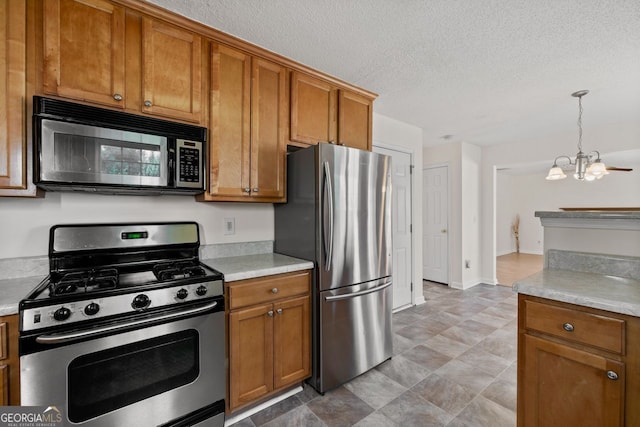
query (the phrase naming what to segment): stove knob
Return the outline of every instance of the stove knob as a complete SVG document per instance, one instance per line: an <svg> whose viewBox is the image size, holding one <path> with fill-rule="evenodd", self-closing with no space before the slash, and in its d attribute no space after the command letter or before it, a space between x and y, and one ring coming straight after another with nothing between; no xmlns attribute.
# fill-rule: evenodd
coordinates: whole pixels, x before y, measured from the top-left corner
<svg viewBox="0 0 640 427"><path fill-rule="evenodd" d="M185 289L183 288L179 290L178 291L176 295L178 299L183 300L188 297L188 291Z"/></svg>
<svg viewBox="0 0 640 427"><path fill-rule="evenodd" d="M204 296L207 292L208 290L206 286L202 285L196 289L196 294L199 296Z"/></svg>
<svg viewBox="0 0 640 427"><path fill-rule="evenodd" d="M135 296L132 302L132 308L136 309L137 310L141 310L146 308L151 304L151 300L150 299L147 295L143 294L138 294L140 295Z"/></svg>
<svg viewBox="0 0 640 427"><path fill-rule="evenodd" d="M71 313L71 310L65 307L61 307L55 311L53 315L54 319L58 321L62 321L66 320L70 317Z"/></svg>
<svg viewBox="0 0 640 427"><path fill-rule="evenodd" d="M93 302L89 304L84 308L84 313L87 315L92 316L98 313L100 309L100 308L99 304Z"/></svg>

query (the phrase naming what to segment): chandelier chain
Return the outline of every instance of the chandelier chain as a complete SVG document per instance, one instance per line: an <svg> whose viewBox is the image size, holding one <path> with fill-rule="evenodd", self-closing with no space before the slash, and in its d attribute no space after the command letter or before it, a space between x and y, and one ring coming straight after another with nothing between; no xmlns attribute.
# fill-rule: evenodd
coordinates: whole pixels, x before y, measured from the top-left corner
<svg viewBox="0 0 640 427"><path fill-rule="evenodd" d="M582 96L578 96L579 106L579 115L577 123L578 125L578 131L579 135L578 144L578 148L579 152L582 152L582 117L583 109L581 101L582 100Z"/></svg>

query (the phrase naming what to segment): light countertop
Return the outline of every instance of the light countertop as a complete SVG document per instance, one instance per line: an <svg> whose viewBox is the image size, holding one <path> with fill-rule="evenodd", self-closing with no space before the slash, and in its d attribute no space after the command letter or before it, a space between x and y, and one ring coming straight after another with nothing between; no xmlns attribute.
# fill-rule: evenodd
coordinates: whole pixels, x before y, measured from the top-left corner
<svg viewBox="0 0 640 427"><path fill-rule="evenodd" d="M636 220L640 220L640 211L616 211L580 210L578 211L536 211L534 216L542 218L552 218L575 219L613 219Z"/></svg>
<svg viewBox="0 0 640 427"><path fill-rule="evenodd" d="M223 273L226 282L230 282L234 281L303 270L314 268L314 263L309 261L299 259L275 253L263 253L265 254L250 255L200 260L205 264Z"/></svg>
<svg viewBox="0 0 640 427"><path fill-rule="evenodd" d="M562 270L546 269L533 275L515 282L512 288L519 293L599 309L621 314L625 314L640 317L640 280L590 273Z"/></svg>
<svg viewBox="0 0 640 427"><path fill-rule="evenodd" d="M24 277L0 280L0 316L12 315L18 313L18 304L30 292L39 285L44 278L44 276L33 276L31 277Z"/></svg>

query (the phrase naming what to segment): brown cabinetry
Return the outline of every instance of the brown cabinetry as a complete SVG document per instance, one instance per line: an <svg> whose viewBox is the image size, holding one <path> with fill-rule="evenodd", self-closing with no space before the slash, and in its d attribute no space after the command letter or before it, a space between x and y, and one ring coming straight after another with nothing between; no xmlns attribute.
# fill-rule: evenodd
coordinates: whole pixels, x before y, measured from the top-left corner
<svg viewBox="0 0 640 427"><path fill-rule="evenodd" d="M245 53L227 46L213 43L211 55L211 94L210 175L209 193L201 196L201 200L223 200L276 202L285 200L285 159L288 103L287 98L287 69L280 65Z"/></svg>
<svg viewBox="0 0 640 427"><path fill-rule="evenodd" d="M27 17L26 13L27 5L25 1L2 1L0 5L0 158L0 195L13 196L32 196L36 193L35 188L29 181L30 148L27 144L26 95L26 47Z"/></svg>
<svg viewBox="0 0 640 427"><path fill-rule="evenodd" d="M228 403L230 412L250 404L281 389L301 381L310 376L310 271L305 271L228 283L228 294L229 303L229 396Z"/></svg>
<svg viewBox="0 0 640 427"><path fill-rule="evenodd" d="M201 122L201 54L201 37L183 29L149 17L141 17L107 0L48 0L43 2L44 40L43 89L44 94L53 95L187 121Z"/></svg>
<svg viewBox="0 0 640 427"><path fill-rule="evenodd" d="M291 115L290 140L305 144L315 144L319 142L328 142L368 150L372 148L372 99L340 88L322 80L299 72L293 72L291 79Z"/></svg>
<svg viewBox="0 0 640 427"><path fill-rule="evenodd" d="M635 425L639 420L640 412L634 402L638 399L640 380L640 348L637 337L640 327L638 318L527 296L519 295L518 375L518 427L558 425L609 426Z"/></svg>
<svg viewBox="0 0 640 427"><path fill-rule="evenodd" d="M10 405L15 406L20 404L19 372L18 349L18 315L0 317L0 406L5 406Z"/></svg>

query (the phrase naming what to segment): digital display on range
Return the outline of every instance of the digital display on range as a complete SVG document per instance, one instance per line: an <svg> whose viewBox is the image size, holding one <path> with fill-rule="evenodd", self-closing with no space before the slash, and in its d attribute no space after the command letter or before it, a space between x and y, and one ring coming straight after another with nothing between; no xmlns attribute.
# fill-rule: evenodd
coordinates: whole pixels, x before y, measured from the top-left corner
<svg viewBox="0 0 640 427"><path fill-rule="evenodd" d="M124 240L139 239L144 239L148 238L148 232L144 231L140 231L142 232L122 232L120 237Z"/></svg>

